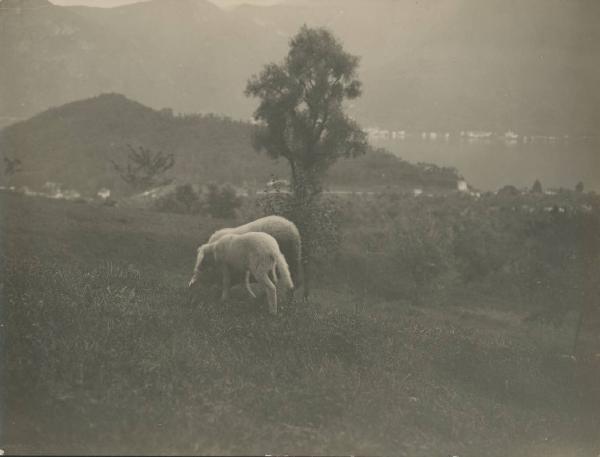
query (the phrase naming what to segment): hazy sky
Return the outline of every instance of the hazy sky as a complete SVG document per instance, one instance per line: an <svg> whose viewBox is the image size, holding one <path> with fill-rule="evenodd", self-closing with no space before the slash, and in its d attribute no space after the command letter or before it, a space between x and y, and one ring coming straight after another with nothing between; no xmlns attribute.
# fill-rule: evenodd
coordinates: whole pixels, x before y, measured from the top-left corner
<svg viewBox="0 0 600 457"><path fill-rule="evenodd" d="M82 5L100 7L110 7L138 2L141 0L49 0L56 5ZM228 7L243 3L261 5L268 5L278 3L280 0L210 0L210 1L223 7Z"/></svg>

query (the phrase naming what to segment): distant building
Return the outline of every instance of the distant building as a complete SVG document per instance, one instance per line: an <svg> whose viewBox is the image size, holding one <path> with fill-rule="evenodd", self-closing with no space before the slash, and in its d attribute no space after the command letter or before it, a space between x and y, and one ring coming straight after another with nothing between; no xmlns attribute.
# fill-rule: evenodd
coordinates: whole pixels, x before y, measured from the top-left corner
<svg viewBox="0 0 600 457"><path fill-rule="evenodd" d="M487 131L468 131L467 134L468 138L472 140L478 140L489 139L493 136L493 132Z"/></svg>
<svg viewBox="0 0 600 457"><path fill-rule="evenodd" d="M264 192L258 192L261 193L272 193L276 192L289 193L291 188L289 181L285 179L270 179L266 184L266 188Z"/></svg>
<svg viewBox="0 0 600 457"><path fill-rule="evenodd" d="M45 196L56 199L75 200L81 198L80 193L75 190L71 189L67 189L60 183L50 182L46 182L43 187L44 192Z"/></svg>
<svg viewBox="0 0 600 457"><path fill-rule="evenodd" d="M458 191L463 192L469 192L469 188L468 183L464 180L459 180L457 183L457 187Z"/></svg>
<svg viewBox="0 0 600 457"><path fill-rule="evenodd" d="M100 199L105 200L109 199L111 195L111 193L110 189L105 188L101 188L97 193L97 195Z"/></svg>
<svg viewBox="0 0 600 457"><path fill-rule="evenodd" d="M369 140L372 141L385 140L389 140L391 135L389 130L384 130L380 129L377 127L371 127L364 129L367 134Z"/></svg>

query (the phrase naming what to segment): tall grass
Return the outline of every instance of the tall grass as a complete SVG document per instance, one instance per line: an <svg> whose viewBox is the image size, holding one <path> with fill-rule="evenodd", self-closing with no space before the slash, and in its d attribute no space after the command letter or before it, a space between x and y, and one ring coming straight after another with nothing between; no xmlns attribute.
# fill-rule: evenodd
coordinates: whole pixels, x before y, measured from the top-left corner
<svg viewBox="0 0 600 457"><path fill-rule="evenodd" d="M275 454L512 455L531 455L538 446L560 446L582 456L597 448L600 396L592 381L598 373L555 355L571 335L561 329L528 330L513 322L502 324L446 308L412 307L395 299L357 293L354 288L319 287L309 304L290 308L276 318L267 314L265 304L241 296L221 305L210 286L191 292L184 287L191 265L176 270L169 266L186 263L181 245L170 249L171 238L158 236L162 218L153 225L147 213L129 213L130 224L117 223L95 234L99 246L108 239L115 243L139 223L138 235L152 233L145 248L155 248L144 258L124 236L117 261L113 252L82 256L85 244L77 242L60 247L70 255L49 256L56 235L50 229L41 239L37 230L49 226L43 219L55 213L31 212L32 227L6 235L12 240L36 239L37 252L3 257L1 325L3 417L0 445L6 452L213 454ZM70 229L87 233L94 217L101 221L121 218L118 209L106 208L99 213L76 210L79 222Z"/></svg>

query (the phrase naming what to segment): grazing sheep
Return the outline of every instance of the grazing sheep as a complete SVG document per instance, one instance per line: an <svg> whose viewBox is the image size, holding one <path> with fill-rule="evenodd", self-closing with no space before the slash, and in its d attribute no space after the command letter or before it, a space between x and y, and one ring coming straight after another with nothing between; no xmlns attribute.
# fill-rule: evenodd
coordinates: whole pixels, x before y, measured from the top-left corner
<svg viewBox="0 0 600 457"><path fill-rule="evenodd" d="M293 282L297 286L301 284L302 258L301 240L299 232L295 224L287 219L279 216L267 216L234 228L224 228L217 231L209 238L208 243L214 242L218 240L223 236L227 234L242 234L250 232L263 232L272 236L277 242L282 253L287 261Z"/></svg>
<svg viewBox="0 0 600 457"><path fill-rule="evenodd" d="M200 268L206 255L211 256L223 272L223 288L221 300L228 299L232 271L237 271L245 273L245 285L251 296L256 297L249 285L250 272L257 281L265 286L270 313L277 314L277 296L276 287L269 277L270 271L277 283L277 271L284 282L284 286L290 289L294 288L287 263L281 251L275 238L265 232L251 232L242 234L234 234L230 233L221 235L217 241L210 242L199 247L193 275L189 283L189 288L197 281L201 272Z"/></svg>

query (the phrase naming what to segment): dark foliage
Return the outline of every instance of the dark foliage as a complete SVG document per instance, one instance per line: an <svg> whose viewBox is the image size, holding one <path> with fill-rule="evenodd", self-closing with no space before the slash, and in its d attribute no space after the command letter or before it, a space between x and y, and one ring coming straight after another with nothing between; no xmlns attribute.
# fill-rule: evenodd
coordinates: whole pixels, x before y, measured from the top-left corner
<svg viewBox="0 0 600 457"><path fill-rule="evenodd" d="M140 146L137 149L128 144L127 147L129 151L128 153L126 166L122 166L111 160L114 169L126 183L130 185L137 190L145 190L154 187L169 184L172 180L161 176L175 165L175 159L173 154L165 154L160 151L153 153L150 149Z"/></svg>
<svg viewBox="0 0 600 457"><path fill-rule="evenodd" d="M536 179L531 189L531 192L535 194L539 194L543 193L543 191L542 186L540 181Z"/></svg>
<svg viewBox="0 0 600 457"><path fill-rule="evenodd" d="M344 51L340 43L328 29L303 27L291 40L288 54L282 64L268 64L259 75L252 77L247 84L246 95L259 98L259 105L254 114L255 119L264 123L257 129L254 139L254 145L257 150L265 150L273 158L284 157L290 164L293 194L300 200L309 199L321 191L323 174L339 157L354 157L365 153L367 149L366 135L357 124L344 113L343 101L357 99L361 94L361 83L356 77L359 58Z"/></svg>
<svg viewBox="0 0 600 457"><path fill-rule="evenodd" d="M242 204L242 198L238 196L234 187L229 184L220 185L213 182L207 186L206 201L206 209L209 215L216 218L231 218L235 217L236 211Z"/></svg>
<svg viewBox="0 0 600 457"><path fill-rule="evenodd" d="M200 197L191 184L184 184L175 186L175 191L158 199L154 206L157 211L166 212L185 214L196 214L202 211L202 202Z"/></svg>

